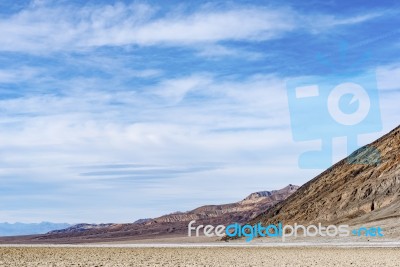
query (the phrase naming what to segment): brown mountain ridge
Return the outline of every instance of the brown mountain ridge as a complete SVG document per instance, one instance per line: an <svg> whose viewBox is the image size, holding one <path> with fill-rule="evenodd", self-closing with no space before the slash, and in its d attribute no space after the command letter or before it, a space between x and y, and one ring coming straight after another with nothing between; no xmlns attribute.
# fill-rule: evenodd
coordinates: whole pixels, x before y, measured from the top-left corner
<svg viewBox="0 0 400 267"><path fill-rule="evenodd" d="M206 205L187 212L180 212L162 216L148 222L146 224L165 222L186 222L194 220L203 222L209 224L229 224L234 222L243 223L257 216L261 213L278 203L284 200L298 189L300 187L291 184L279 190L266 191L256 192L251 194L241 201L234 203L219 205Z"/></svg>

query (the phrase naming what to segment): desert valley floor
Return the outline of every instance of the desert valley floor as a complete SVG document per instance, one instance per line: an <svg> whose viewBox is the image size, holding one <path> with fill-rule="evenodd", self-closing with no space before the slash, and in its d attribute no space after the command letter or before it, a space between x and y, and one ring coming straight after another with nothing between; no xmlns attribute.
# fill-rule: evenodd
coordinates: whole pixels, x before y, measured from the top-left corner
<svg viewBox="0 0 400 267"><path fill-rule="evenodd" d="M4 267L45 266L128 266L136 267L145 266L168 266L172 267L183 266L207 266L211 267L218 266L279 266L323 266L327 267L334 266L364 266L399 266L400 248L391 248L373 247L367 248L319 247L186 247L109 247L0 247L0 266Z"/></svg>

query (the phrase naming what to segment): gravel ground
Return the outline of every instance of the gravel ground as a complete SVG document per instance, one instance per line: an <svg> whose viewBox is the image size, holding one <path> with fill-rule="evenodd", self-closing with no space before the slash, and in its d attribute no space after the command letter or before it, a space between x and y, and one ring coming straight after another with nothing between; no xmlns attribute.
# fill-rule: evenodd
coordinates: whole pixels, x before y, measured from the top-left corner
<svg viewBox="0 0 400 267"><path fill-rule="evenodd" d="M97 248L49 247L0 247L0 266L12 267L35 266L130 266L138 267L143 266L169 266L173 267L186 266L258 266L291 266L319 266L323 267L336 266L340 267L347 266L400 266L400 248L312 248L300 247L294 248L260 247L242 248L238 247L190 248Z"/></svg>

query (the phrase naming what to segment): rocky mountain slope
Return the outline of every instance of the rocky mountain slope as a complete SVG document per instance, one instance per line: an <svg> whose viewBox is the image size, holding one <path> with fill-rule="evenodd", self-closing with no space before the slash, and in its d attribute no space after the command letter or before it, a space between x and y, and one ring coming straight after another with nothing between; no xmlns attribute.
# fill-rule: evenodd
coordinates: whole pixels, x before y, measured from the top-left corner
<svg viewBox="0 0 400 267"><path fill-rule="evenodd" d="M275 223L279 221L286 223L305 223L309 224L321 222L357 224L400 217L400 126L374 142L358 150L347 158L339 162L304 185L288 198L252 220L251 223Z"/></svg>
<svg viewBox="0 0 400 267"><path fill-rule="evenodd" d="M180 212L162 216L148 222L146 224L172 222L187 222L192 220L208 222L210 224L216 223L229 224L235 222L245 222L251 219L285 199L297 190L299 187L291 184L279 190L268 191L264 191L253 193L241 201L235 203L220 205L211 205L203 206L187 212Z"/></svg>

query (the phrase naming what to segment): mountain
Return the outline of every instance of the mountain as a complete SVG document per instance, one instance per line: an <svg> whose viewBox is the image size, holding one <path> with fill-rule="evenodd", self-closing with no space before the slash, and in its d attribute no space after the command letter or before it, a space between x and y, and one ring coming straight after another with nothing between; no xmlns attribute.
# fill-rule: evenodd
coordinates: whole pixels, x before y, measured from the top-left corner
<svg viewBox="0 0 400 267"><path fill-rule="evenodd" d="M120 228L122 224L111 223L93 224L84 223L80 223L63 229L51 231L47 233L49 234L53 234L70 233L83 232L91 230L100 230L104 229L109 230L115 228ZM152 220L153 219L140 219L136 221L132 224L143 224L148 222Z"/></svg>
<svg viewBox="0 0 400 267"><path fill-rule="evenodd" d="M147 224L164 222L188 222L194 220L203 222L209 224L229 224L235 222L245 222L251 219L285 199L297 190L299 187L291 184L282 189L270 191L264 191L253 193L241 201L235 203L219 205L211 205L203 206L187 212L178 212L156 218L151 221L147 222Z"/></svg>
<svg viewBox="0 0 400 267"><path fill-rule="evenodd" d="M236 222L245 222L255 217L260 213L282 201L295 192L300 187L293 185L289 185L279 190L255 192L240 201L229 204L203 206L187 212L179 212L152 219L142 219L133 223L123 224L78 224L62 230L51 231L46 234L25 238L1 238L0 243L20 243L24 244L31 243L75 243L88 242L111 241L124 241L144 239L160 238L168 236L186 236L188 221L195 220L200 224L230 224Z"/></svg>
<svg viewBox="0 0 400 267"><path fill-rule="evenodd" d="M394 219L397 224L400 217L400 126L374 142L356 151L347 158L339 162L299 188L294 194L270 209L251 220L252 225L259 222L268 224L280 221L287 224L294 223L340 223L355 224Z"/></svg>
<svg viewBox="0 0 400 267"><path fill-rule="evenodd" d="M94 229L98 229L107 228L112 226L115 225L110 223L106 224L94 224L80 223L82 224L77 224L69 227L50 231L47 233L52 234L62 233L73 232L81 232Z"/></svg>
<svg viewBox="0 0 400 267"><path fill-rule="evenodd" d="M52 223L48 222L34 223L10 223L12 224L5 222L7 223L0 223L0 236L13 236L24 235L43 234L53 230L62 229L72 226L70 224L64 223Z"/></svg>
<svg viewBox="0 0 400 267"><path fill-rule="evenodd" d="M139 219L134 222L134 224L141 224L146 223L152 220L151 218L147 218L143 219Z"/></svg>

